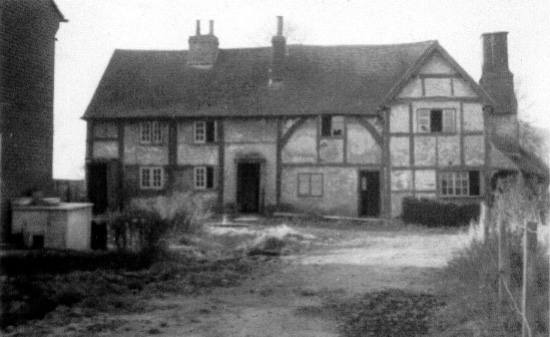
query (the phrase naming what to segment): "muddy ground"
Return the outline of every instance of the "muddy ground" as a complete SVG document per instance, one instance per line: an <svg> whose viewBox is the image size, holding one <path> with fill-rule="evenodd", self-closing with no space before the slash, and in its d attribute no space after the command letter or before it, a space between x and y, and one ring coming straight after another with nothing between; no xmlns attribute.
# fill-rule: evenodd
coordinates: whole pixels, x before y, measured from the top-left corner
<svg viewBox="0 0 550 337"><path fill-rule="evenodd" d="M289 250L281 257L259 257L255 261L258 267L238 286L220 287L185 295L171 293L159 294L146 298L147 305L141 310L130 312L93 313L89 315L74 314L78 307L68 310L59 309L49 314L45 319L28 323L9 334L15 336L45 335L50 336L188 336L218 337L277 336L306 337L339 336L338 323L326 304L330 302L356 298L365 293L382 289L395 288L410 291L433 292L436 286L437 272L448 260L454 252L464 246L467 236L458 232L428 230L414 227L388 229L383 227L371 228L367 225L327 226L320 228L309 226L294 227L301 235L300 247Z"/></svg>

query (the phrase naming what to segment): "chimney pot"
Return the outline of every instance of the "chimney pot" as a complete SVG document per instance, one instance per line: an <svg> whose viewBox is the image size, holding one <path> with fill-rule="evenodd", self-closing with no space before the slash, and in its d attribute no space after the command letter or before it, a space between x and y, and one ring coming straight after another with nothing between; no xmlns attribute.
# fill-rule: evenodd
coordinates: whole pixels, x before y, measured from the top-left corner
<svg viewBox="0 0 550 337"><path fill-rule="evenodd" d="M214 20L210 20L209 23L209 35L214 35Z"/></svg>
<svg viewBox="0 0 550 337"><path fill-rule="evenodd" d="M277 16L277 36L282 36L283 34L283 16Z"/></svg>
<svg viewBox="0 0 550 337"><path fill-rule="evenodd" d="M201 27L200 20L196 20L196 34L194 35L199 36L201 35Z"/></svg>

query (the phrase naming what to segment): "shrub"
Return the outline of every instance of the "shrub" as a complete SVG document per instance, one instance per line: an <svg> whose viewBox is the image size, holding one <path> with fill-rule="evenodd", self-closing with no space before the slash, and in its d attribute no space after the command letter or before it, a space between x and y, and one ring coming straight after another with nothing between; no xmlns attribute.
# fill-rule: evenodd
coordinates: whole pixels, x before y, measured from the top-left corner
<svg viewBox="0 0 550 337"><path fill-rule="evenodd" d="M471 204L459 205L452 203L443 203L435 200L425 199L405 198L403 201L403 212L402 216L404 221L409 223L425 225L431 227L454 227L466 225L472 220L479 218L480 210L479 204Z"/></svg>
<svg viewBox="0 0 550 337"><path fill-rule="evenodd" d="M141 209L130 209L120 213L112 215L109 224L115 246L120 250L143 251L152 251L159 248L160 240L169 228L169 222L162 219L157 212Z"/></svg>

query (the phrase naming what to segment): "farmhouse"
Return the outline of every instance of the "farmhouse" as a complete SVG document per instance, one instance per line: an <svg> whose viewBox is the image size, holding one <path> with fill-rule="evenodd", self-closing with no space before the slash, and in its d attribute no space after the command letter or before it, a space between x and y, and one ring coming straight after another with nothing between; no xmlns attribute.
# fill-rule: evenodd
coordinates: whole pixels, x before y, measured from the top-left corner
<svg viewBox="0 0 550 337"><path fill-rule="evenodd" d="M437 41L389 45L314 46L306 45L287 45L283 33L283 20L279 16L276 34L269 48L220 49L212 21L208 34L201 34L199 21L194 36L189 37L189 50L170 51L116 50L83 117L87 122L87 174L89 195L97 213L127 205L132 199L188 193L198 200L215 206L236 207L239 212L260 212L273 207L291 207L298 210L351 216L382 217L399 216L403 197L431 198L460 203L479 202L488 196L492 175L503 170L546 174L537 161L527 156L518 145L517 105L507 58L507 32L483 34L483 75L478 85Z"/></svg>

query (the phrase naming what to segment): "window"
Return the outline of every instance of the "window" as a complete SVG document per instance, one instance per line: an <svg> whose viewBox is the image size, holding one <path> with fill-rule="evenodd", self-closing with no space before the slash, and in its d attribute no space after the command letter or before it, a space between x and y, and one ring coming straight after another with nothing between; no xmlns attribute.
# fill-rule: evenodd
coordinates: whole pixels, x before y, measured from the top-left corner
<svg viewBox="0 0 550 337"><path fill-rule="evenodd" d="M304 173L300 173L302 174L298 174L298 195L306 197L319 197L323 195L323 174Z"/></svg>
<svg viewBox="0 0 550 337"><path fill-rule="evenodd" d="M336 137L343 136L344 122L344 116L322 116L321 121L321 137Z"/></svg>
<svg viewBox="0 0 550 337"><path fill-rule="evenodd" d="M209 166L203 166L199 167L194 167L194 183L195 189L210 189L214 188L214 168Z"/></svg>
<svg viewBox="0 0 550 337"><path fill-rule="evenodd" d="M164 185L164 169L161 167L140 167L140 189L162 189Z"/></svg>
<svg viewBox="0 0 550 337"><path fill-rule="evenodd" d="M146 122L140 122L140 142L143 144L161 144L163 140L163 123L156 121L150 121Z"/></svg>
<svg viewBox="0 0 550 337"><path fill-rule="evenodd" d="M476 196L480 194L480 176L479 171L462 171L460 172L444 172L440 174L440 192L442 196Z"/></svg>
<svg viewBox="0 0 550 337"><path fill-rule="evenodd" d="M452 133L456 132L456 125L455 109L417 109L417 132L425 133L434 132Z"/></svg>
<svg viewBox="0 0 550 337"><path fill-rule="evenodd" d="M194 123L194 139L195 143L212 143L216 142L216 121L198 121Z"/></svg>

